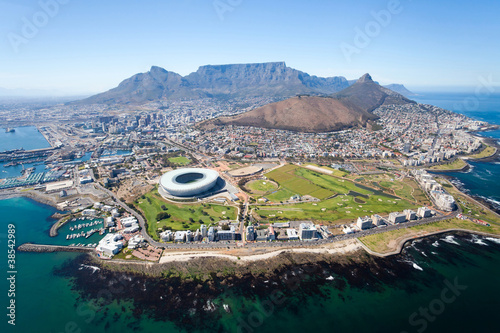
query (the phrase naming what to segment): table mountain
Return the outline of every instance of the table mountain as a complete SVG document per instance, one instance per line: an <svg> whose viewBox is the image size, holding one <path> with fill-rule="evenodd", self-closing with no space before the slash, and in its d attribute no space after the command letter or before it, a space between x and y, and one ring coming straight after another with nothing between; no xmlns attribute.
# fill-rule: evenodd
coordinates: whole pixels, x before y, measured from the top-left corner
<svg viewBox="0 0 500 333"><path fill-rule="evenodd" d="M324 78L310 75L304 72L286 66L285 62L272 62L268 63L212 65L201 66L197 71L185 76L154 66L147 72L137 74L123 81L115 88L103 93L75 102L79 104L129 104L138 105L153 101L207 98L205 97L217 98L268 97L280 100L301 94L320 95L328 95L349 87L352 83L342 76Z"/></svg>

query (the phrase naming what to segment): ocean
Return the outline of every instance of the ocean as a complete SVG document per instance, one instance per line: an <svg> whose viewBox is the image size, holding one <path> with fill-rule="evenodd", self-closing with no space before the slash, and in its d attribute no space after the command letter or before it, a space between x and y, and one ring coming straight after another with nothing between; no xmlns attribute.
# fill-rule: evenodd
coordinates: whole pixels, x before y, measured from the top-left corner
<svg viewBox="0 0 500 333"><path fill-rule="evenodd" d="M17 149L32 150L32 149L49 148L50 145L42 134L38 130L36 127L32 126L14 127L15 132L11 132L7 133L3 128L0 128L0 152Z"/></svg>
<svg viewBox="0 0 500 333"><path fill-rule="evenodd" d="M421 103L434 105L463 114L472 118L493 124L500 125L500 94L482 95L459 93L424 93L412 98ZM484 162L470 162L471 168L465 172L447 172L442 174L452 177L452 182L465 192L482 198L487 201L500 212L500 192L498 184L500 183L500 160ZM495 139L500 143L500 130L481 132L478 135Z"/></svg>
<svg viewBox="0 0 500 333"><path fill-rule="evenodd" d="M22 127L16 127L14 132L5 133L4 129L0 129L0 152L17 149L32 150L32 149L49 148L50 144L35 126L24 126ZM29 163L22 165L4 167L9 162L0 162L0 179L4 178L17 177L21 175L24 168L29 168L34 167L36 172L43 172L46 166L42 163Z"/></svg>
<svg viewBox="0 0 500 333"><path fill-rule="evenodd" d="M7 246L8 224L15 225L16 245L28 242L55 244L68 244L65 236L69 231L63 229L60 236L51 239L48 232L54 220L50 218L55 209L25 198L0 200L0 253L5 253L0 262L0 269L5 273L0 286L2 307L5 311L0 324L0 332L108 332L274 332L278 331L297 332L309 331L322 332L441 332L456 331L493 332L499 330L496 317L500 304L500 286L496 278L500 273L500 244L496 239L467 235L442 235L411 242L402 254L373 264L340 267L324 266L319 274L300 275L299 287L290 289L275 281L259 281L246 285L224 286L221 292L210 300L217 306L213 312L191 313L189 309L182 312L160 312L162 306L174 304L182 299L160 299L158 286L154 283L126 284L133 279L125 276L122 296L103 299L111 291L107 288L99 288L99 273L93 268L81 264L79 255L71 253L17 253L15 293L16 309L16 326L9 325L7 315L10 298L7 292L11 286L7 280ZM498 186L494 186L500 179L498 162L475 162L468 173L449 173L474 195L481 195L490 200L498 200ZM480 102L477 110L455 110L475 118L499 124L500 97ZM466 94L421 94L416 100L450 109L466 99ZM274 289L285 293L286 297L274 298ZM98 288L102 297L92 296L91 288ZM222 304L229 304L232 313L224 312ZM76 277L84 274L86 283L79 283ZM483 135L500 138L494 131ZM137 293L146 297L131 299ZM161 279L161 283L168 285L170 280Z"/></svg>
<svg viewBox="0 0 500 333"><path fill-rule="evenodd" d="M65 253L16 253L16 326L9 326L5 314L0 325L1 332L157 332L274 332L278 331L297 332L309 331L322 332L418 332L425 327L426 332L461 331L492 332L498 327L496 315L499 304L500 287L495 277L500 274L500 245L498 240L468 235L460 236L443 235L412 242L402 255L393 257L381 263L382 267L371 265L344 268L323 266L321 274L299 275L301 287L296 288L280 286L274 280L228 287L211 299L217 307L214 312L203 313L203 320L197 320L183 313L187 317L182 319L175 314L157 318L154 314L157 307L158 293L154 283L126 284L131 278L124 277L123 296L103 303L97 299L85 297L88 288L99 288L98 275L93 267L79 264L71 270L63 268L64 274L55 272L77 258L79 254ZM0 201L0 213L2 217L1 252L6 253L7 223L15 223L17 245L26 242L57 243L61 241L48 236L48 231L53 221L50 217L56 210L23 197ZM9 300L7 296L8 282L2 278L2 303L5 312ZM134 300L128 298L135 292L133 288L143 288L148 297ZM87 273L87 283L76 285L72 275ZM284 292L286 296L278 299L272 297L274 289ZM7 272L6 255L0 263L3 272ZM221 304L229 304L232 313L226 313ZM108 289L102 287L102 295L107 295ZM458 290L450 290L452 285L457 285ZM175 298L163 302L178 302Z"/></svg>

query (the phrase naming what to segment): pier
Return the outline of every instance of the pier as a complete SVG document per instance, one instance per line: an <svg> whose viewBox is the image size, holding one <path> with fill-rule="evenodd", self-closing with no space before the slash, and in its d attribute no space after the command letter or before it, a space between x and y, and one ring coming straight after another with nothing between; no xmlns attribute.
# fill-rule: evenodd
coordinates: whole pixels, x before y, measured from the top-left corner
<svg viewBox="0 0 500 333"><path fill-rule="evenodd" d="M92 247L84 247L72 246L52 245L34 244L30 243L26 243L18 246L18 251L23 252L36 252L40 253L45 252L77 252L92 253L95 249Z"/></svg>

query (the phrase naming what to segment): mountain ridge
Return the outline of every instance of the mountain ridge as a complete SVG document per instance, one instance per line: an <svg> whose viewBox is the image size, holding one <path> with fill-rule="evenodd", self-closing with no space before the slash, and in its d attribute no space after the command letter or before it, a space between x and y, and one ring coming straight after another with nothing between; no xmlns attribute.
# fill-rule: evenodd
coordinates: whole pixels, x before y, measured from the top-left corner
<svg viewBox="0 0 500 333"><path fill-rule="evenodd" d="M152 66L148 72L136 74L124 80L116 87L105 92L74 102L74 104L142 104L154 101L164 100L195 99L201 98L270 97L278 99L285 99L299 94L326 95L337 92L349 87L350 83L344 76L325 77L312 76L306 73L287 66L285 62L268 62L264 63L209 65L200 66L197 71L184 76L157 66Z"/></svg>

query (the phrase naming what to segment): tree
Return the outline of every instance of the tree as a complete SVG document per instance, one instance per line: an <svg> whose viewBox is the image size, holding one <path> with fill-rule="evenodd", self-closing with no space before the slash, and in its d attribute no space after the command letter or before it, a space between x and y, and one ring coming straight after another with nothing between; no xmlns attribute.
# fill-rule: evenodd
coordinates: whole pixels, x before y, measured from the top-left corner
<svg viewBox="0 0 500 333"><path fill-rule="evenodd" d="M162 205L161 208L163 210L168 210L168 208L164 205Z"/></svg>
<svg viewBox="0 0 500 333"><path fill-rule="evenodd" d="M165 219L167 219L171 217L172 216L168 213L164 212L161 212L157 214L156 219L158 221Z"/></svg>
<svg viewBox="0 0 500 333"><path fill-rule="evenodd" d="M222 230L230 230L230 228L228 224L225 224L221 226Z"/></svg>

